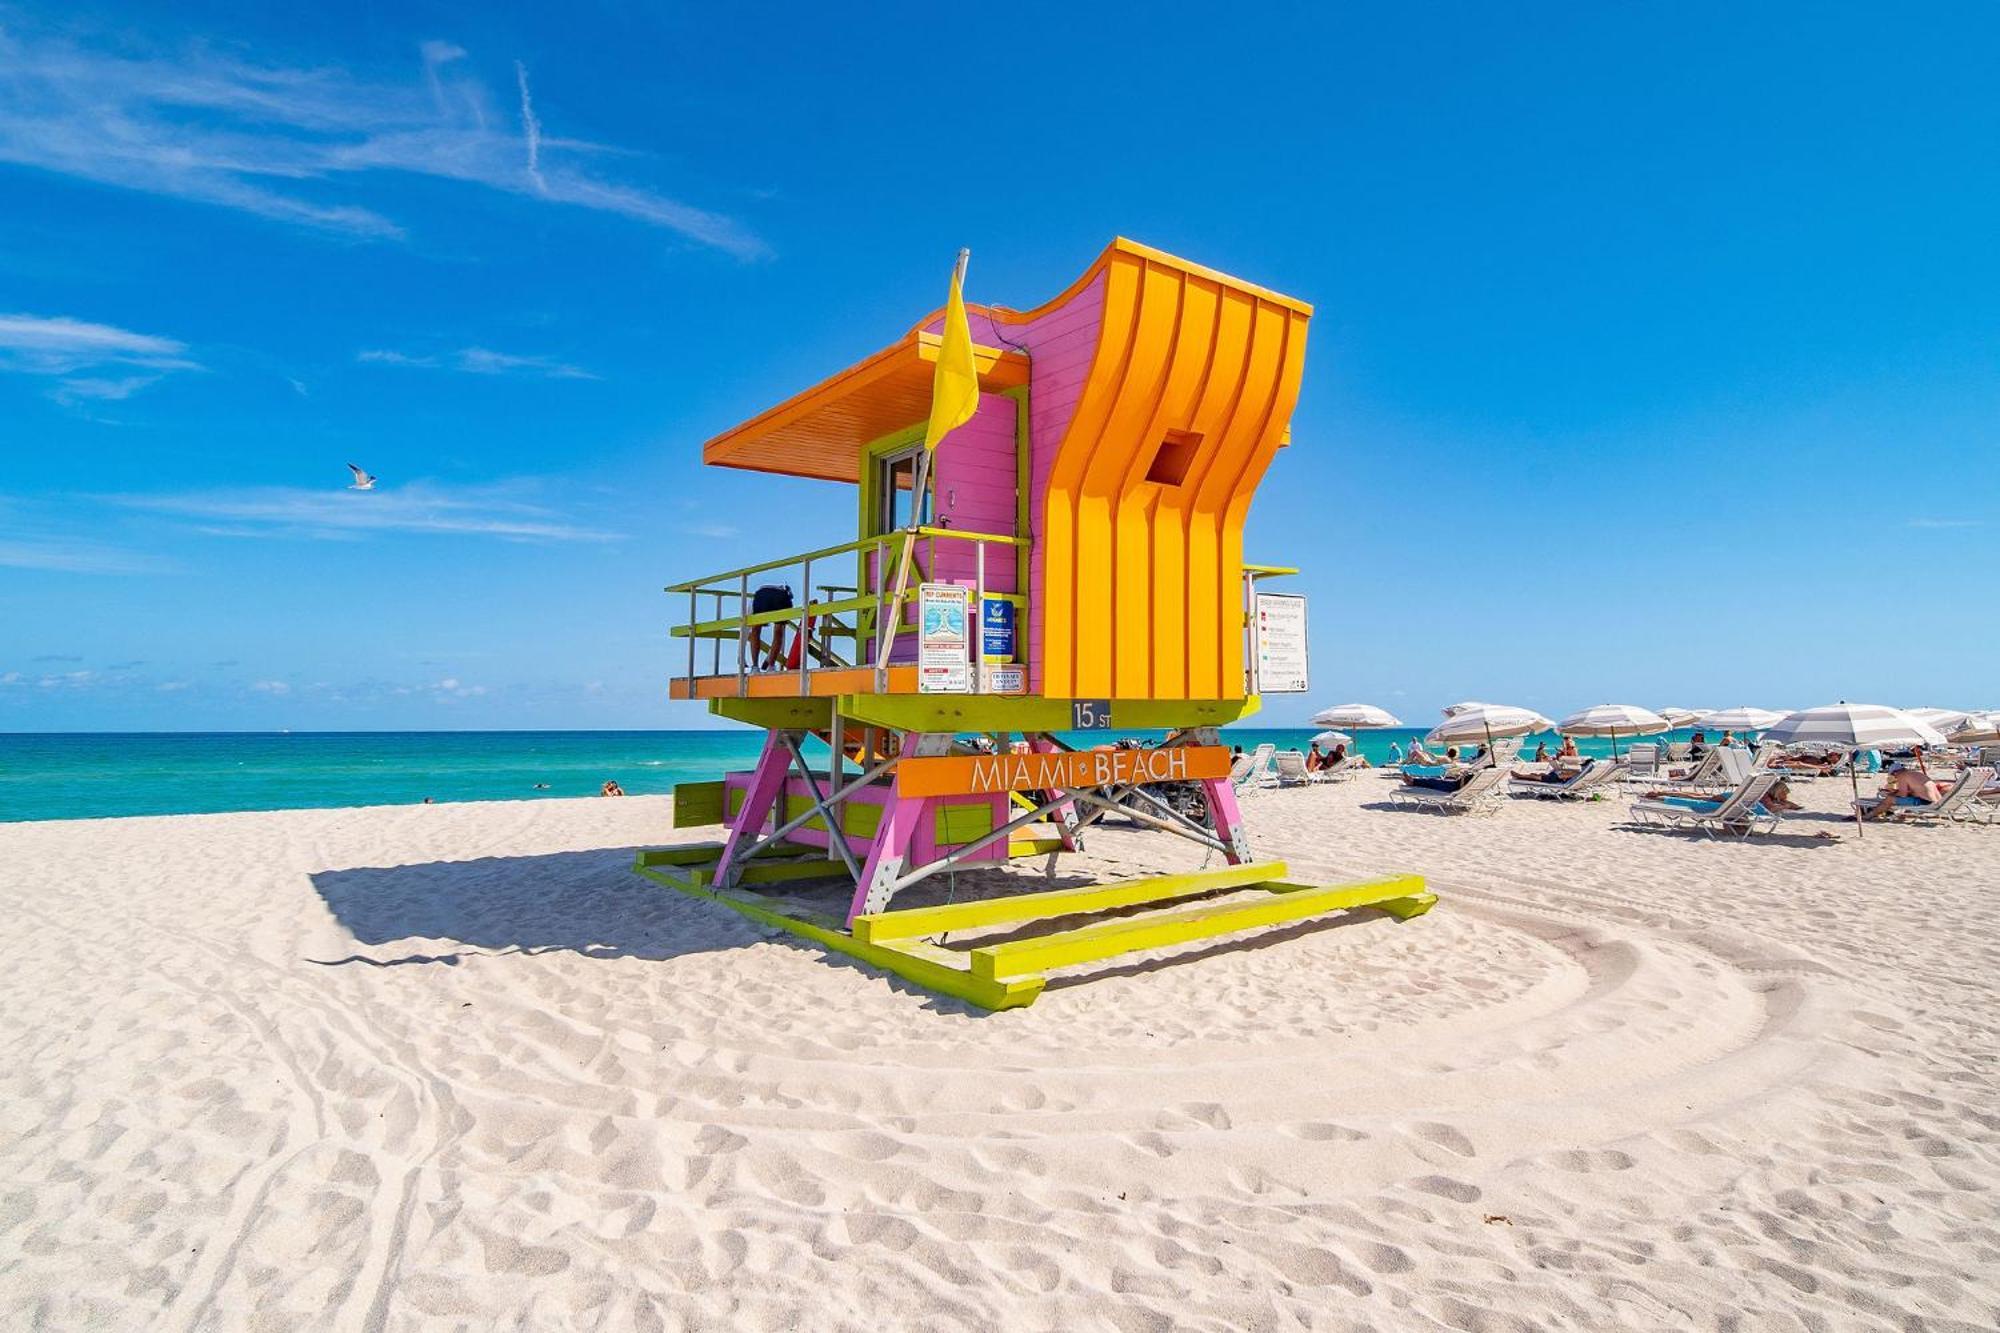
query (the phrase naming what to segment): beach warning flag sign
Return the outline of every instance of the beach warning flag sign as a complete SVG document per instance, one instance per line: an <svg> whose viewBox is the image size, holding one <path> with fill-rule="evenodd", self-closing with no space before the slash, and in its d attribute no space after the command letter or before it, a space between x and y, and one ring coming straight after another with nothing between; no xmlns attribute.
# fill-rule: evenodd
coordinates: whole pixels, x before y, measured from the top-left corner
<svg viewBox="0 0 2000 1333"><path fill-rule="evenodd" d="M969 251L961 250L952 276L938 356L934 371L931 410L924 441L926 449L934 450L947 433L970 420L978 408L978 381L969 326L963 300L962 287Z"/></svg>

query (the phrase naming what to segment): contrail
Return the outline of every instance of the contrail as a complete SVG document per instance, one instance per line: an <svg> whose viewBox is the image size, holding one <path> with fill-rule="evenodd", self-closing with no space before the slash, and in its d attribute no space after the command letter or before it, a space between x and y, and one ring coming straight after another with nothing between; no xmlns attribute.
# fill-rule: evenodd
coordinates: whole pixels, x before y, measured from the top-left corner
<svg viewBox="0 0 2000 1333"><path fill-rule="evenodd" d="M534 112L524 64L516 60L516 69L521 98L521 111L527 151L527 171L538 191L547 195L547 185L539 169L539 153L541 134L541 126Z"/></svg>

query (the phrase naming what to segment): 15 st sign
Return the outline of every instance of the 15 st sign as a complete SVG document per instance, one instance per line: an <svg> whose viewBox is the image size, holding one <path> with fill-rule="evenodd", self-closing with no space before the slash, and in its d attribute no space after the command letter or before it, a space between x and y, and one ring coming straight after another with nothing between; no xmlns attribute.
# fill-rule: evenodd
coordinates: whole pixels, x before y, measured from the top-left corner
<svg viewBox="0 0 2000 1333"><path fill-rule="evenodd" d="M1224 778L1230 772L1230 752L1222 746L1179 746L1155 749L1105 749L1084 751L906 758L897 763L895 772L898 795L915 797L1083 788Z"/></svg>

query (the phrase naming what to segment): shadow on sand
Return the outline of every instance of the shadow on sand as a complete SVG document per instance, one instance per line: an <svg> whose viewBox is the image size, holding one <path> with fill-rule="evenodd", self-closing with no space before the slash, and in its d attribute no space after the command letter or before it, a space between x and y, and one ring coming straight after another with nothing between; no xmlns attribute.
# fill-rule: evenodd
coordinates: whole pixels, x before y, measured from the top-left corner
<svg viewBox="0 0 2000 1333"><path fill-rule="evenodd" d="M691 953L748 945L762 936L735 913L698 911L703 905L641 877L631 870L636 848L612 849L321 871L309 877L332 915L361 945L373 948L402 941L451 941L464 949L381 957L357 953L347 958L311 960L325 965L358 964L381 967L421 964L456 965L463 955L568 951L591 957L665 960Z"/></svg>
<svg viewBox="0 0 2000 1333"><path fill-rule="evenodd" d="M330 912L367 952L306 960L327 967L456 966L467 957L568 952L589 958L634 958L655 961L774 942L803 952L830 967L857 970L937 1011L985 1017L985 1012L712 903L674 891L633 871L634 848L611 849L320 871L309 878ZM1145 957L1113 962L1084 974L1051 978L1051 992L1095 980L1137 976L1202 959L1277 945L1308 933L1382 920L1384 914L1362 908L1341 917L1223 939L1167 957ZM1024 874L983 868L919 886L898 898L898 908L1093 883L1091 876ZM844 909L851 888L841 880L786 887L793 896L836 918ZM1030 933L1077 923L1061 919L1037 923ZM390 946L420 943L427 947L399 951ZM969 947L954 939L946 947Z"/></svg>

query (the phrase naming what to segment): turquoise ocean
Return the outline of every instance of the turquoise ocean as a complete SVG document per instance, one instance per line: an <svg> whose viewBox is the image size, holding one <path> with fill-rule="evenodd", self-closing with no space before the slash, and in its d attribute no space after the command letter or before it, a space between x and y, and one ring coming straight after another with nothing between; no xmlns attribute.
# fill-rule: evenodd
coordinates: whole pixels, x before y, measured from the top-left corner
<svg viewBox="0 0 2000 1333"><path fill-rule="evenodd" d="M676 782L711 778L752 764L763 733L745 729L725 731L591 731L531 732L0 734L0 822L390 804L591 796L613 779L630 795L670 793ZM1318 729L1228 728L1223 740L1250 749L1265 741L1303 749ZM1407 746L1420 728L1360 733L1358 749L1376 763L1387 759L1391 742ZM1090 732L1070 735L1071 743L1091 745L1128 733L1152 740L1160 733ZM1609 742L1582 741L1584 753L1609 753Z"/></svg>

